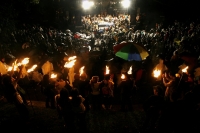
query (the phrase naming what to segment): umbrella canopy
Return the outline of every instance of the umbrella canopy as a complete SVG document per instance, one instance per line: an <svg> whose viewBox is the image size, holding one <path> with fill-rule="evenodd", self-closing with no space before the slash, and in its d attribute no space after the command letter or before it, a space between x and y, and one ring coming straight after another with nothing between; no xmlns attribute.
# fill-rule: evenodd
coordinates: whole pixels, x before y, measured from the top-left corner
<svg viewBox="0 0 200 133"><path fill-rule="evenodd" d="M145 59L146 59L147 55L148 57L149 55L146 49L142 46L138 44L131 42L122 42L122 43L115 45L113 48L116 56L128 61L133 61L133 60L137 61L141 61Z"/></svg>

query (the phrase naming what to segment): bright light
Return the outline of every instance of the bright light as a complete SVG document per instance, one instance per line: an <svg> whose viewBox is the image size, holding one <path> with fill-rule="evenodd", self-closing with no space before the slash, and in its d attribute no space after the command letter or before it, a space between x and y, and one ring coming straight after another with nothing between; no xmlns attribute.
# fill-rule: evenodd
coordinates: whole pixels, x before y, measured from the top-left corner
<svg viewBox="0 0 200 133"><path fill-rule="evenodd" d="M86 10L90 9L94 4L94 2L92 1L83 1L82 4L82 8Z"/></svg>
<svg viewBox="0 0 200 133"><path fill-rule="evenodd" d="M57 74L52 73L50 77L54 79L55 78L57 78Z"/></svg>
<svg viewBox="0 0 200 133"><path fill-rule="evenodd" d="M124 8L128 8L130 5L130 0L123 0L121 3Z"/></svg>
<svg viewBox="0 0 200 133"><path fill-rule="evenodd" d="M109 67L107 65L106 68L106 75L110 73Z"/></svg>
<svg viewBox="0 0 200 133"><path fill-rule="evenodd" d="M161 70L154 70L153 74L154 72L154 77L157 78L160 76L161 72Z"/></svg>
<svg viewBox="0 0 200 133"><path fill-rule="evenodd" d="M188 66L186 66L183 70L182 68L182 72L185 73L187 72Z"/></svg>
<svg viewBox="0 0 200 133"><path fill-rule="evenodd" d="M128 71L127 73L130 74L132 74L132 66L131 66Z"/></svg>
<svg viewBox="0 0 200 133"><path fill-rule="evenodd" d="M84 72L84 70L85 66L81 67L79 71L80 75L81 76Z"/></svg>
<svg viewBox="0 0 200 133"><path fill-rule="evenodd" d="M34 70L37 66L38 65L34 65L29 69L26 71L29 73L33 71L34 71Z"/></svg>
<svg viewBox="0 0 200 133"><path fill-rule="evenodd" d="M125 75L123 73L121 76L121 79L125 79Z"/></svg>

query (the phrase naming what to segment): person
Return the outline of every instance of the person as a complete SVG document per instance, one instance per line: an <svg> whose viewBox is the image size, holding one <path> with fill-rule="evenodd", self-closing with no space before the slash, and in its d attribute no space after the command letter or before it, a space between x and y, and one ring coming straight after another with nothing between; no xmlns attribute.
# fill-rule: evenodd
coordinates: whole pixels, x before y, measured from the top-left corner
<svg viewBox="0 0 200 133"><path fill-rule="evenodd" d="M135 88L136 90L136 87L128 74L125 74L125 79L122 79L121 83L118 86L118 90L119 88L121 95L120 93L121 97L121 111L125 111L126 109L126 105L128 109L126 110L132 111L132 99L134 91Z"/></svg>
<svg viewBox="0 0 200 133"><path fill-rule="evenodd" d="M18 91L17 88L17 83L20 77L21 72L22 68L21 70L22 67L20 67L19 66L20 70L18 74L16 79L13 78L13 69L10 74L11 75L6 74L2 75L2 84L4 95L6 99L9 103L11 103L15 105L23 121L24 120L26 123L29 118L29 113L28 109L25 104L22 97Z"/></svg>
<svg viewBox="0 0 200 133"><path fill-rule="evenodd" d="M174 72L172 71L168 71L170 72L165 72L167 73L163 74L163 84L166 88L165 91L165 95L164 93L165 97L165 100L170 101L171 101L171 102L175 100L173 97L175 93L178 88L177 88L179 84L178 80L180 79L176 77Z"/></svg>
<svg viewBox="0 0 200 133"><path fill-rule="evenodd" d="M49 74L54 70L53 65L48 59L42 66L41 68L42 70L43 75Z"/></svg>
<svg viewBox="0 0 200 133"><path fill-rule="evenodd" d="M90 84L90 90L91 98L91 102L90 102L92 106L91 106L93 110L99 110L100 108L100 91L99 84L100 86L99 77L97 76L93 76L90 81L89 86Z"/></svg>
<svg viewBox="0 0 200 133"><path fill-rule="evenodd" d="M164 58L163 57L159 57L159 62L155 67L153 70L153 71L156 70L160 70L161 71L161 75L160 73L159 77L157 77L158 82L159 81L162 81L162 74L169 69L167 67L164 63Z"/></svg>
<svg viewBox="0 0 200 133"><path fill-rule="evenodd" d="M60 93L63 88L67 89L65 88L66 82L61 78L63 77L59 76L58 79L55 84L55 103L58 114L58 118L59 118L63 117L61 116L61 112L59 108L58 101L58 100L60 97Z"/></svg>
<svg viewBox="0 0 200 133"><path fill-rule="evenodd" d="M88 78L87 80L87 75L84 73L80 75L79 89L80 95L83 95L81 96L85 99L84 102L83 102L86 108L86 111L89 111L90 110L89 101L89 94L90 90L89 85L90 87L89 82Z"/></svg>
<svg viewBox="0 0 200 133"><path fill-rule="evenodd" d="M57 98L57 110L61 118L63 118L65 123L64 125L66 129L70 131L68 132L73 132L73 131L75 127L74 122L73 124L74 118L74 116L72 110L72 106L71 99L70 99L68 90L66 88L62 88L60 92L60 94Z"/></svg>
<svg viewBox="0 0 200 133"><path fill-rule="evenodd" d="M109 109L113 108L112 107L113 101L114 94L113 96L114 82L110 81L110 76L106 75L105 74L104 78L103 82L102 80L99 86L102 99L102 107L104 110Z"/></svg>
<svg viewBox="0 0 200 133"><path fill-rule="evenodd" d="M151 96L144 102L143 107L144 110L146 114L146 117L143 127L146 132L156 132L155 126L156 128L156 123L158 120L161 113L165 106L165 102L163 97L162 96L162 90L163 90L161 86L157 85L158 86L153 86L153 95Z"/></svg>
<svg viewBox="0 0 200 133"><path fill-rule="evenodd" d="M178 67L183 63L180 58L179 55L178 50L174 51L174 52L170 60L170 69L174 71L178 71L180 69Z"/></svg>
<svg viewBox="0 0 200 133"><path fill-rule="evenodd" d="M78 89L74 88L73 88L71 92L71 97L72 109L72 113L75 117L74 121L77 126L79 127L80 131L84 131L86 130L86 126L85 123L86 125L85 116L86 114L85 113L86 109L84 105L84 103L85 99L80 95Z"/></svg>
<svg viewBox="0 0 200 133"><path fill-rule="evenodd" d="M47 74L45 75L44 75L42 80L40 84L41 84L41 89L44 94L46 97L45 104L46 108L52 107L50 108L55 109L55 84L54 82L50 80L50 76ZM50 101L50 106L49 104Z"/></svg>
<svg viewBox="0 0 200 133"><path fill-rule="evenodd" d="M0 63L0 72L2 75L7 74L7 64L5 62L5 58L3 58L5 57L1 58Z"/></svg>
<svg viewBox="0 0 200 133"><path fill-rule="evenodd" d="M74 80L72 84L74 88L77 88L80 92L79 88L80 80L80 75L79 74L75 74L74 76Z"/></svg>

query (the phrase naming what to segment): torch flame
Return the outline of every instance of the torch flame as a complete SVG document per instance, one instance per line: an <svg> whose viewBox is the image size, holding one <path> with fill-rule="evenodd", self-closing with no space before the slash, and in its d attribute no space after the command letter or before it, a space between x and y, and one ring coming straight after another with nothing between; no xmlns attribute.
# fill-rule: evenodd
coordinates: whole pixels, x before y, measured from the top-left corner
<svg viewBox="0 0 200 133"><path fill-rule="evenodd" d="M131 66L128 71L127 73L130 74L132 74L132 66Z"/></svg>
<svg viewBox="0 0 200 133"><path fill-rule="evenodd" d="M26 71L29 73L33 71L34 71L34 70L37 66L38 65L34 65L29 69Z"/></svg>
<svg viewBox="0 0 200 133"><path fill-rule="evenodd" d="M75 61L76 57L77 56L73 56L68 58L68 62L65 63L64 67L68 68L72 68L75 64L76 60Z"/></svg>
<svg viewBox="0 0 200 133"><path fill-rule="evenodd" d="M9 66L7 70L8 71L12 71L13 67Z"/></svg>
<svg viewBox="0 0 200 133"><path fill-rule="evenodd" d="M154 77L157 78L160 76L161 72L161 70L154 70L153 74L154 72Z"/></svg>
<svg viewBox="0 0 200 133"><path fill-rule="evenodd" d="M125 75L123 73L121 76L121 79L125 79Z"/></svg>
<svg viewBox="0 0 200 133"><path fill-rule="evenodd" d="M52 73L51 76L51 78L56 78L57 76L57 74Z"/></svg>
<svg viewBox="0 0 200 133"><path fill-rule="evenodd" d="M187 72L188 66L186 66L183 70L182 68L182 72L185 73Z"/></svg>
<svg viewBox="0 0 200 133"><path fill-rule="evenodd" d="M75 60L76 58L76 56L71 56L73 57L69 57L68 60L69 61Z"/></svg>
<svg viewBox="0 0 200 133"><path fill-rule="evenodd" d="M81 67L79 71L81 77L81 75L82 75L84 71L82 70L86 67L84 66L82 67Z"/></svg>
<svg viewBox="0 0 200 133"><path fill-rule="evenodd" d="M75 64L76 60L71 60L73 61L66 62L64 66L64 67L68 68L72 68Z"/></svg>
<svg viewBox="0 0 200 133"><path fill-rule="evenodd" d="M18 65L16 64L16 60L12 65L13 66L9 66L7 69L7 71L13 71L11 70L16 71L17 71Z"/></svg>
<svg viewBox="0 0 200 133"><path fill-rule="evenodd" d="M29 58L24 58L21 63L21 64L25 65L29 63Z"/></svg>
<svg viewBox="0 0 200 133"><path fill-rule="evenodd" d="M110 71L108 66L106 66L106 74L109 74Z"/></svg>

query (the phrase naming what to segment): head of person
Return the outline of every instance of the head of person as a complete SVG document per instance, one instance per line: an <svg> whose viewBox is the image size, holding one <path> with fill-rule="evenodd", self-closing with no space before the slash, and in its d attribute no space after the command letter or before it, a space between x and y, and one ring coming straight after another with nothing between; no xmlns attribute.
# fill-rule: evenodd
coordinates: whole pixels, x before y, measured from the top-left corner
<svg viewBox="0 0 200 133"><path fill-rule="evenodd" d="M87 75L88 74L84 73L80 75L80 80L86 80L87 79Z"/></svg>
<svg viewBox="0 0 200 133"><path fill-rule="evenodd" d="M99 76L93 76L91 80L91 83L97 83L99 80Z"/></svg>
<svg viewBox="0 0 200 133"><path fill-rule="evenodd" d="M176 77L176 73L172 71L168 71L170 72L168 74L171 79L177 78Z"/></svg>
<svg viewBox="0 0 200 133"><path fill-rule="evenodd" d="M78 97L79 96L79 92L77 88L73 88L71 91L71 96L74 97Z"/></svg>
<svg viewBox="0 0 200 133"><path fill-rule="evenodd" d="M161 95L162 91L162 87L158 85L153 87L153 91L154 95L159 96Z"/></svg>
<svg viewBox="0 0 200 133"><path fill-rule="evenodd" d="M5 58L3 57L1 58L1 62L5 63L3 62L5 62Z"/></svg>
<svg viewBox="0 0 200 133"><path fill-rule="evenodd" d="M66 88L62 88L64 89L61 89L60 94L60 98L66 99L69 98L69 93L67 89Z"/></svg>
<svg viewBox="0 0 200 133"><path fill-rule="evenodd" d="M12 77L6 74L2 75L2 82L4 85L11 84L12 84Z"/></svg>
<svg viewBox="0 0 200 133"><path fill-rule="evenodd" d="M80 78L79 74L75 74L74 76L74 80L79 80Z"/></svg>

